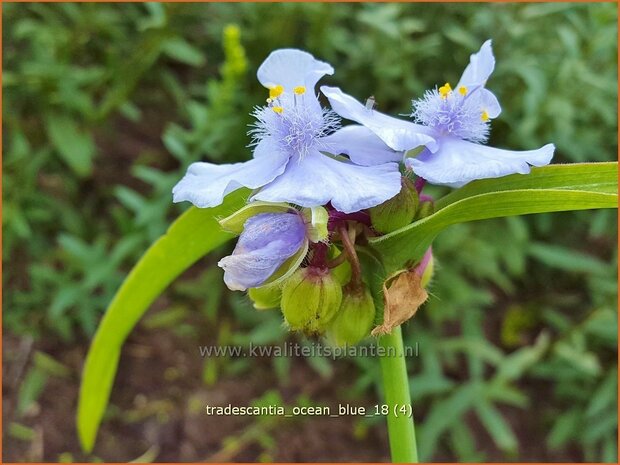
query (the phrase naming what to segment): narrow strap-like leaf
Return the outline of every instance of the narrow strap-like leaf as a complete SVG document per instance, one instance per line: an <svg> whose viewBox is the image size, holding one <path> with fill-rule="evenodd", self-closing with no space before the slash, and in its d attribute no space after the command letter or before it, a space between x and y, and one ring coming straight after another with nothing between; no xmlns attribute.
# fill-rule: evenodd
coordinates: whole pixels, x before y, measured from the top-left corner
<svg viewBox="0 0 620 465"><path fill-rule="evenodd" d="M450 194L436 203L438 210L434 214L403 228L370 241L383 258L388 273L403 266L408 262L418 260L434 239L441 231L452 224L499 217L550 212L618 207L617 182L618 164L610 163L570 165L558 165L538 169L529 175L514 175L496 179L477 181ZM527 179L531 176L535 177L534 181Z"/></svg>
<svg viewBox="0 0 620 465"><path fill-rule="evenodd" d="M224 203L218 207L206 209L190 208L173 223L165 235L159 238L146 252L132 270L115 296L105 314L96 333L86 359L80 389L77 416L77 428L82 448L88 452L92 450L100 423L106 408L115 376L123 343L136 324L155 299L161 294L170 283L199 259L235 236L222 230L217 221L243 206L248 194L248 190L239 190L227 196Z"/></svg>
<svg viewBox="0 0 620 465"><path fill-rule="evenodd" d="M450 204L464 198L486 193L510 190L533 189L558 189L597 192L617 194L618 188L618 162L600 162L593 163L558 164L532 168L531 172L526 175L516 174L498 178L478 180L470 183L461 188L455 190L436 202L436 208L441 209Z"/></svg>

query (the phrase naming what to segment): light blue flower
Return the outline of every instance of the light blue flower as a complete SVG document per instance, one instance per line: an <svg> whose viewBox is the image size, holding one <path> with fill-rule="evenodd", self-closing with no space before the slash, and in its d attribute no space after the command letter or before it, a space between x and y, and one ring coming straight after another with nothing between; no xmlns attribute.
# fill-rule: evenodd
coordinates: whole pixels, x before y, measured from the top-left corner
<svg viewBox="0 0 620 465"><path fill-rule="evenodd" d="M349 158L330 156L325 153L349 154L351 148L348 143L352 137L362 135L370 144L361 148L357 143L362 158L371 148L388 153L394 152L368 129L361 127L340 129L340 120L334 112L322 108L314 89L318 80L326 74L333 74L333 67L305 52L292 49L283 49L272 52L259 68L257 73L259 82L270 90L267 105L256 108L253 114L257 120L250 132L254 149L253 158L247 162L224 165L205 163L195 163L190 166L186 175L173 189L174 202L187 200L199 207L211 207L221 203L225 195L243 186L258 190L251 195L251 200L292 203L305 207L324 205L330 202L337 210L348 213L378 205L397 194L400 188L400 174L396 163L386 162L357 164L353 156Z"/></svg>
<svg viewBox="0 0 620 465"><path fill-rule="evenodd" d="M528 174L531 166L542 166L550 163L555 148L553 144L548 144L537 150L523 151L509 151L482 145L488 138L490 121L500 115L501 108L494 94L485 88L486 82L495 67L495 61L489 40L483 44L479 52L471 55L470 62L454 89L447 83L440 87L426 92L423 98L413 102L413 122L393 118L366 107L337 88L322 86L321 90L328 98L334 110L343 117L362 124L383 140L388 146L402 155L408 151L423 146L422 152L413 157L405 158L405 162L417 175L431 183L458 187L476 179L493 178L515 173ZM377 153L373 163L399 161L399 155L382 152ZM350 157L356 163L355 156Z"/></svg>
<svg viewBox="0 0 620 465"><path fill-rule="evenodd" d="M239 290L244 291L249 288L258 287L265 283L285 262L302 248L306 241L306 228L304 219L299 212L283 212L281 213L263 213L253 216L246 220L243 231L232 254L220 260L218 265L225 270L224 281L230 290Z"/></svg>

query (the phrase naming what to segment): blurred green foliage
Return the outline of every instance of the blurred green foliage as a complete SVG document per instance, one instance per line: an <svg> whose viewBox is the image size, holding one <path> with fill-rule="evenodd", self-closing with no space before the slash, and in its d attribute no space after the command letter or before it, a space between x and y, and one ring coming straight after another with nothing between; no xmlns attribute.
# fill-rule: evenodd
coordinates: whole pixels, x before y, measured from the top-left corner
<svg viewBox="0 0 620 465"><path fill-rule="evenodd" d="M617 7L613 4L157 4L8 4L3 6L3 188L4 326L11 333L65 341L93 333L100 315L131 265L185 206L172 206L170 190L191 162L201 159L226 162L248 159L247 114L266 97L255 77L256 68L273 48L298 46L333 64L337 73L323 82L339 86L360 99L375 94L380 110L395 114L410 113L410 99L445 81L456 82L470 55L488 38L493 38L498 67L488 83L505 110L494 123L490 144L525 150L553 141L558 149L554 162L614 160L617 153ZM422 459L484 461L489 441L509 459L552 460L570 448L589 461L616 461L617 399L617 288L616 211L596 211L514 218L455 226L440 236L434 247L437 263L431 301L405 329L408 344L420 345L420 357L410 360ZM225 293L218 268L208 268L200 277L176 283L171 292L177 306L146 324L194 334L185 320L189 308L202 308L205 320L218 328L218 343L272 343L284 339L278 312L254 313L245 299ZM214 383L222 373L233 374L252 369L247 359L205 364L204 382ZM45 383L46 370L35 364L21 389L24 409ZM360 371L355 387L360 393L371 388L377 367L373 360L355 359ZM274 370L285 385L290 359L274 359ZM321 376L332 376L332 364L323 358L310 361ZM530 441L545 441L546 456L531 456ZM529 420L517 432L514 418Z"/></svg>

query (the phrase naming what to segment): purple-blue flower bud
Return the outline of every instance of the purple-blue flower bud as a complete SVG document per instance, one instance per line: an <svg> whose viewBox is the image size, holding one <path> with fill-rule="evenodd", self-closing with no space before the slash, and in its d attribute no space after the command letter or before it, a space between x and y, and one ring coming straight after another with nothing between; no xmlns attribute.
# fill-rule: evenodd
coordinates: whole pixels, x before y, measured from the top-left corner
<svg viewBox="0 0 620 465"><path fill-rule="evenodd" d="M285 212L281 213L262 213L251 217L244 223L244 227L232 255L225 257L219 261L218 265L225 270L224 280L229 289L243 291L247 289L263 285L278 269L288 259L301 249L306 239L306 230L303 217L298 212Z"/></svg>

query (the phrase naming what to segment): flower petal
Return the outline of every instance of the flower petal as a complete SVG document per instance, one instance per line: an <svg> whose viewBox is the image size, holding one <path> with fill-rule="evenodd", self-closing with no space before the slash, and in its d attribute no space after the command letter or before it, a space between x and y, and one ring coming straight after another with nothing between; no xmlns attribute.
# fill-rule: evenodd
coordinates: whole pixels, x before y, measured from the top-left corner
<svg viewBox="0 0 620 465"><path fill-rule="evenodd" d="M259 286L269 279L284 262L301 248L305 240L305 226L303 218L297 213L264 213L253 216L245 222L243 231L232 254L220 260L218 265L225 270L224 281L231 290L245 290L249 288Z"/></svg>
<svg viewBox="0 0 620 465"><path fill-rule="evenodd" d="M492 119L497 118L501 112L501 107L499 101L493 93L487 89L483 88L478 88L474 93L469 96L469 105L472 105L480 111L480 114L485 111L487 118Z"/></svg>
<svg viewBox="0 0 620 465"><path fill-rule="evenodd" d="M359 166L351 163L339 161L316 152L312 152L299 161L291 160L284 173L273 182L266 186L253 196L253 199L275 202L284 201L307 207L324 205L330 202L338 210L345 213L351 213L380 204L396 195L401 189L401 177L397 163L389 163L368 167Z"/></svg>
<svg viewBox="0 0 620 465"><path fill-rule="evenodd" d="M527 174L530 170L530 165L537 166L542 166L547 164L551 161L555 148L553 144L548 144L536 150L524 151L512 151L495 148L453 138L442 139L438 152L432 153L425 151L416 158L410 158L405 161L418 176L422 177L432 184L447 185L458 187L477 179L494 178L516 173Z"/></svg>
<svg viewBox="0 0 620 465"><path fill-rule="evenodd" d="M486 89L480 89L476 94L477 98L479 98L481 109L486 112L489 118L492 119L498 117L501 112L501 107L495 95L490 91Z"/></svg>
<svg viewBox="0 0 620 465"><path fill-rule="evenodd" d="M256 188L261 187L273 180L284 172L288 159L288 155L278 149L274 141L268 138L262 140L257 146L254 153L255 157L247 162L231 164L218 165L210 163L198 162L190 165L186 174L173 189L173 202L189 201L199 208L213 207L221 204L225 195L241 187Z"/></svg>
<svg viewBox="0 0 620 465"><path fill-rule="evenodd" d="M322 86L321 91L329 100L334 111L343 117L356 122L365 126L378 136L392 149L398 151L406 151L425 144L431 150L435 149L434 140L429 129L421 125L391 117L366 107L352 97L342 92L339 88Z"/></svg>
<svg viewBox="0 0 620 465"><path fill-rule="evenodd" d="M285 92L291 92L296 86L305 86L308 92L314 94L314 88L317 82L325 75L332 75L334 71L333 67L327 63L317 60L310 53L295 49L281 49L272 52L260 66L257 72L257 76L260 83L264 86L268 88L278 85L283 86Z"/></svg>
<svg viewBox="0 0 620 465"><path fill-rule="evenodd" d="M365 166L372 166L390 162L397 162L402 161L403 156L402 152L398 152L391 149L378 137L366 127L358 125L349 125L339 130L332 134L321 139L321 142L325 148L325 151L336 155L343 154L347 155L355 164Z"/></svg>
<svg viewBox="0 0 620 465"><path fill-rule="evenodd" d="M470 62L464 71L456 88L463 86L471 90L480 87L484 87L495 66L495 59L492 50L492 40L486 40L478 52L470 56Z"/></svg>

